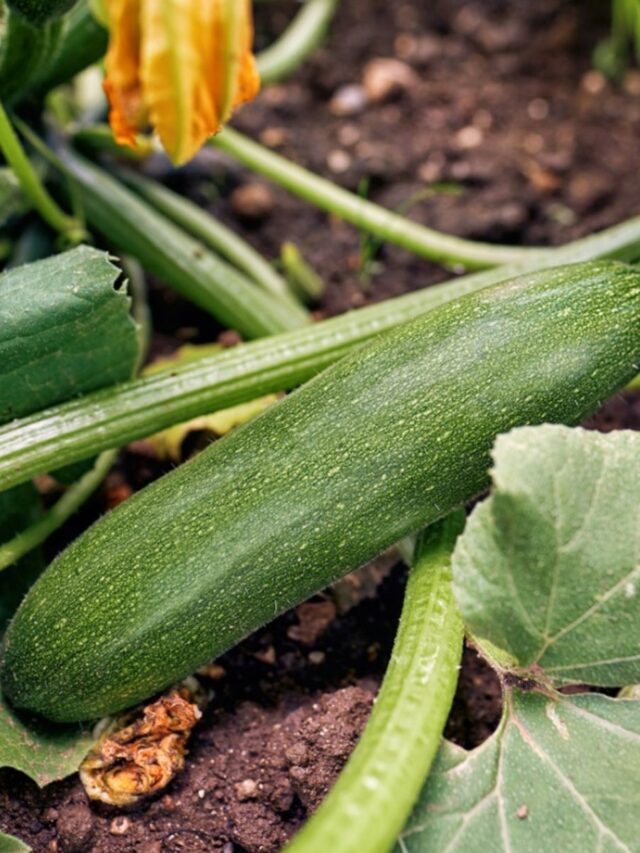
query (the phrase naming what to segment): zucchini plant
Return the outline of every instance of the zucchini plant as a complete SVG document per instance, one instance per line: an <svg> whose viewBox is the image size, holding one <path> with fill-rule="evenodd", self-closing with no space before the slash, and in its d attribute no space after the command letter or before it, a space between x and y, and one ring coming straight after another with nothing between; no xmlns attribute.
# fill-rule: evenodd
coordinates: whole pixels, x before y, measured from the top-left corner
<svg viewBox="0 0 640 853"><path fill-rule="evenodd" d="M293 853L319 853L323 850L416 853L435 850L464 851L489 848L503 851L552 849L559 842L564 850L636 849L640 704L633 690L591 692L594 687L618 688L635 684L640 676L638 582L640 570L637 530L640 517L640 435L626 431L606 435L549 425L517 429L498 438L493 453L492 494L475 508L456 543L458 520L453 516L418 543L393 656L373 712L358 746L326 801L288 848ZM451 699L450 681L460 654L459 633L462 622L474 645L499 673L503 694L503 716L494 735L470 752L443 740L430 775L434 737L439 739ZM420 631L457 604L459 608L431 638ZM430 608L416 627L414 621L421 606ZM562 692L568 685L579 685L578 692ZM423 576L430 561L431 575Z"/></svg>
<svg viewBox="0 0 640 853"><path fill-rule="evenodd" d="M307 0L278 41L253 56L251 3L0 0L0 611L0 767L13 767L42 786L72 774L102 733L274 618L397 544L411 566L392 656L363 737L322 805L290 843L291 853L419 853L430 851L636 850L640 762L638 555L640 438L630 431L601 436L577 426L615 393L638 384L640 352L640 218L634 218L561 247L501 245L440 233L345 189L224 125L259 86L286 78L321 44L339 1ZM326 285L290 241L270 260L233 229L156 179L161 148L179 166L209 140L231 175L236 163L376 240L460 274L445 282L326 320L312 312ZM143 438L177 464L190 419L223 424L223 437L105 513L95 504L61 549L52 535L90 498L120 459L119 448ZM444 738L465 640L493 667L502 688L502 716L496 731L477 749L465 750ZM209 338L230 329L235 346L201 345L140 371L154 321L189 302ZM615 2L614 47L619 54L637 34L636 3ZM25 848L0 813L0 852ZM93 65L79 85L73 77Z"/></svg>
<svg viewBox="0 0 640 853"><path fill-rule="evenodd" d="M485 485L489 450L496 435L517 425L548 421L576 423L635 375L640 357L640 274L623 264L604 262L560 268L512 280L456 300L379 338L344 359L245 426L127 502L78 539L46 572L23 604L5 638L1 678L3 691L15 704L58 721L76 721L116 712L179 680L265 622L360 565L390 545L476 495ZM102 672L99 684L90 674Z"/></svg>

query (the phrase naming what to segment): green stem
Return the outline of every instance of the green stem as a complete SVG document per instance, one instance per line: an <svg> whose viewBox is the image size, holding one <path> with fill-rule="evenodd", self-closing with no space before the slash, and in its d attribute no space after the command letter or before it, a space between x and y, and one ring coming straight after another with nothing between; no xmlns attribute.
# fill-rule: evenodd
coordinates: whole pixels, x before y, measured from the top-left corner
<svg viewBox="0 0 640 853"><path fill-rule="evenodd" d="M464 513L458 512L428 529L419 537L413 569L410 574L398 630L389 665L369 720L358 744L330 793L318 810L286 849L288 853L387 853L393 846L418 796L439 746L456 687L462 651L464 627L453 596L451 577L451 554L457 537L464 527Z"/></svg>
<svg viewBox="0 0 640 853"><path fill-rule="evenodd" d="M210 143L228 154L250 169L264 176L305 200L387 241L402 247L424 258L450 265L462 265L470 269L483 269L540 255L543 250L537 249L494 245L466 240L437 232L366 200L297 165L228 127L224 131L211 139Z"/></svg>
<svg viewBox="0 0 640 853"><path fill-rule="evenodd" d="M64 36L58 50L46 70L39 78L35 87L38 93L42 94L67 81L89 66L99 61L106 51L108 40L107 30L98 22L92 13L88 0L81 0L65 18Z"/></svg>
<svg viewBox="0 0 640 853"><path fill-rule="evenodd" d="M308 317L301 307L275 299L207 249L202 242L195 240L98 167L70 151L65 151L57 165L75 182L88 223L108 240L119 253L128 254L138 259L146 270L227 325L249 338L264 336L299 327Z"/></svg>
<svg viewBox="0 0 640 853"><path fill-rule="evenodd" d="M305 303L320 300L325 290L325 283L305 259L296 245L289 241L285 241L281 248L281 263L291 289Z"/></svg>
<svg viewBox="0 0 640 853"><path fill-rule="evenodd" d="M0 102L0 148L5 158L17 177L24 193L45 222L62 235L72 244L80 242L87 236L80 222L64 213L47 192L34 168L25 153L2 104Z"/></svg>
<svg viewBox="0 0 640 853"><path fill-rule="evenodd" d="M248 275L267 292L289 304L295 312L300 312L302 320L306 319L298 303L292 298L285 281L263 257L249 244L229 228L190 201L156 182L129 170L123 170L118 174L133 190L160 212L186 231L219 253Z"/></svg>
<svg viewBox="0 0 640 853"><path fill-rule="evenodd" d="M367 339L453 299L514 276L564 264L608 257L629 260L640 257L640 216L615 227L553 251L540 258L460 278L261 341L252 342L184 365L169 372L156 374L98 391L0 427L0 491L39 474L89 457L95 453L139 439L182 421L250 400L267 393L290 389L305 381Z"/></svg>
<svg viewBox="0 0 640 853"><path fill-rule="evenodd" d="M640 375L639 375L628 385L626 390L631 391L636 391L640 390Z"/></svg>
<svg viewBox="0 0 640 853"><path fill-rule="evenodd" d="M6 569L45 541L51 534L62 526L72 514L76 512L98 487L110 469L117 455L117 451L108 450L102 453L98 458L93 468L66 490L64 494L50 510L39 520L0 546L0 571Z"/></svg>
<svg viewBox="0 0 640 853"><path fill-rule="evenodd" d="M279 39L258 55L257 60L259 73L263 84L267 85L281 80L292 74L323 41L330 23L340 0L308 0Z"/></svg>

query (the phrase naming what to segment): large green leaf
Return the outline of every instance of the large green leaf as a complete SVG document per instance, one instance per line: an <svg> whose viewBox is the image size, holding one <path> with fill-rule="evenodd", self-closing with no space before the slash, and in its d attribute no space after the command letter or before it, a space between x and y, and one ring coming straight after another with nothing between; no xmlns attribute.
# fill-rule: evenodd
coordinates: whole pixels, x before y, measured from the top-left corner
<svg viewBox="0 0 640 853"><path fill-rule="evenodd" d="M32 849L18 839L0 832L0 853L26 853Z"/></svg>
<svg viewBox="0 0 640 853"><path fill-rule="evenodd" d="M47 722L19 716L6 703L0 694L0 767L11 767L21 771L28 775L41 786L65 777L75 771L91 746L93 739L90 732L81 730L78 726L55 726Z"/></svg>
<svg viewBox="0 0 640 853"><path fill-rule="evenodd" d="M496 851L526 853L557 850L566 853L639 851L638 816L640 812L640 702L633 700L615 700L596 694L549 698L539 693L522 693L516 690L507 694L507 708L499 731L472 753L446 743L399 842L399 850L409 853Z"/></svg>
<svg viewBox="0 0 640 853"><path fill-rule="evenodd" d="M455 593L464 618L481 651L502 674L504 686L504 712L498 731L476 750L468 752L445 742L413 813L398 842L398 850L411 853L495 851L525 853L562 849L563 853L606 853L610 851L640 851L640 702L637 698L613 699L592 692L568 696L553 690L559 683L576 682L618 686L640 679L640 600L635 590L640 577L640 434L621 432L605 435L553 426L519 429L499 438L494 451L493 492L472 514L453 554Z"/></svg>
<svg viewBox="0 0 640 853"><path fill-rule="evenodd" d="M86 392L127 379L132 375L138 352L138 342L135 325L129 315L129 299L123 290L114 288L119 272L110 262L106 253L84 246L60 255L10 270L0 276L0 424Z"/></svg>
<svg viewBox="0 0 640 853"><path fill-rule="evenodd" d="M514 658L515 668L558 684L579 682L603 686L619 686L640 681L640 432L615 432L608 435L556 426L519 429L499 438L495 447L494 490L490 498L475 509L456 548L453 564L456 596L469 630L481 642L487 640Z"/></svg>
<svg viewBox="0 0 640 853"><path fill-rule="evenodd" d="M12 270L0 276L0 423L87 391L129 378L134 370L139 348L135 325L129 315L129 301L124 292L114 287L119 273L104 253L85 246L69 252ZM0 693L0 767L9 766L22 771L42 785L74 772L91 744L91 736L77 727L60 728L20 717L7 707ZM0 574L0 635L14 610L42 567L41 555L35 552ZM0 494L0 541L8 540L35 519L38 508L37 495L30 483Z"/></svg>

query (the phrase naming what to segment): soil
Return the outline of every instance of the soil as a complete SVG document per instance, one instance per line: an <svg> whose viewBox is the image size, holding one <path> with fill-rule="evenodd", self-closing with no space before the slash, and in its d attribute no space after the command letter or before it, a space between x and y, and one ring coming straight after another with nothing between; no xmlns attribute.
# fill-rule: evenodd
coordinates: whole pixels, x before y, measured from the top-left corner
<svg viewBox="0 0 640 853"><path fill-rule="evenodd" d="M639 211L640 71L630 70L618 86L610 85L591 65L592 48L606 33L606 5L565 1L437 0L428 4L415 0L344 0L325 47L286 84L271 87L237 117L236 126L284 154L347 187L433 227L471 238L517 244L557 244L616 223ZM42 790L14 771L0 771L0 829L18 835L36 851L127 851L222 850L228 853L278 851L322 799L358 740L389 657L402 600L405 572L392 552L335 587L273 622L212 665L203 680L216 693L192 739L186 769L160 797L128 811L89 806L76 776ZM292 240L328 285L317 316L332 314L443 280L448 273L401 250L368 240L351 228L255 178L212 149L179 172L169 172L164 162L153 163L150 169L232 225L269 258L278 258L282 240ZM472 650L467 650L446 735L469 749L493 732L501 712L498 680ZM52 553L96 516L160 474L164 470L142 442L128 448L102 491L50 545ZM155 323L153 353L168 352L184 341L210 341L222 332L208 317L156 285L150 291ZM596 429L640 428L640 394L619 395L587 424ZM264 45L283 28L297 4L277 1L258 5L257 38ZM362 100L365 82L372 99ZM371 65L382 58L396 63Z"/></svg>

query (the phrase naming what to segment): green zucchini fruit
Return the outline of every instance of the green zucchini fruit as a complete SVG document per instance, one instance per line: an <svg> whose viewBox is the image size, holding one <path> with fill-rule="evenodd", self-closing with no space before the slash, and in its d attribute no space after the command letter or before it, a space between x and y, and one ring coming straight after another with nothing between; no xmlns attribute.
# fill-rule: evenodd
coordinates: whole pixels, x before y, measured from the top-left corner
<svg viewBox="0 0 640 853"><path fill-rule="evenodd" d="M515 279L453 301L383 335L350 354L272 408L124 503L85 532L48 568L26 597L6 635L0 678L3 690L13 703L59 721L74 721L115 712L178 680L273 617L369 559L405 535L427 525L478 493L487 484L490 449L497 435L515 426L545 422L576 423L636 374L640 364L640 272L620 263L605 261L563 267Z"/></svg>

